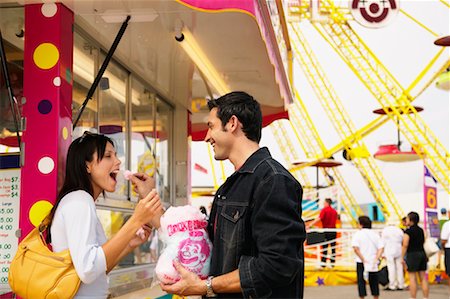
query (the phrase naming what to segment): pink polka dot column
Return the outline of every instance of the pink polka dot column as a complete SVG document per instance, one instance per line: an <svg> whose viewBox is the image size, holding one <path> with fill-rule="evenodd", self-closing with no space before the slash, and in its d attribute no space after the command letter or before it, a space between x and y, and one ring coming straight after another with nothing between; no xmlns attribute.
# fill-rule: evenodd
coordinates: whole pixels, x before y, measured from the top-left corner
<svg viewBox="0 0 450 299"><path fill-rule="evenodd" d="M72 117L71 113L73 76L72 76L73 44L73 13L61 3L47 3L25 5L25 42L24 65L24 90L25 102L23 112L26 122L22 138L24 154L23 158L24 164L21 170L21 207L19 224L22 231L22 238L33 228L38 225L48 213L56 199L58 188L62 181L64 175L66 154L71 141L71 125Z"/></svg>

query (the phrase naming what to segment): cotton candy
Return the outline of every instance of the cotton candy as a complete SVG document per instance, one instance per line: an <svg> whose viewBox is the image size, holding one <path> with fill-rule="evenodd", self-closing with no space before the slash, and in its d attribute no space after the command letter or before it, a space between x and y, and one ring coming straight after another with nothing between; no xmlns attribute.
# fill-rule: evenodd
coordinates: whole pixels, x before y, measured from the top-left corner
<svg viewBox="0 0 450 299"><path fill-rule="evenodd" d="M204 280L208 277L210 265L210 258L212 246L205 229L207 224L205 215L200 212L197 208L188 205L179 207L170 207L161 218L160 238L166 246L159 258L155 269L156 275L161 282L168 284L174 283L180 279L180 277L173 264L174 260L178 261L184 268L196 274Z"/></svg>
<svg viewBox="0 0 450 299"><path fill-rule="evenodd" d="M125 170L123 174L125 179L127 180L131 180L130 179L133 174L130 170Z"/></svg>
<svg viewBox="0 0 450 299"><path fill-rule="evenodd" d="M145 238L145 231L141 226L141 229L140 227L136 233L137 237L138 235L143 241Z"/></svg>

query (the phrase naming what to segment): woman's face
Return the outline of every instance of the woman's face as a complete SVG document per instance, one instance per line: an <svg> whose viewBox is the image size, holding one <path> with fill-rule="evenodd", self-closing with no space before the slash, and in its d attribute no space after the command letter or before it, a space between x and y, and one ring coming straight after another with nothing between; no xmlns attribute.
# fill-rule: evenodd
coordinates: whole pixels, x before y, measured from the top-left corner
<svg viewBox="0 0 450 299"><path fill-rule="evenodd" d="M407 215L406 220L406 225L408 226L412 226L413 224L413 223Z"/></svg>
<svg viewBox="0 0 450 299"><path fill-rule="evenodd" d="M98 154L96 151L94 154L93 160L87 163L88 173L90 174L90 178L93 188L94 196L95 200L103 191L114 192L117 183L116 178L119 171L120 166L121 162L117 157L115 149L111 143L107 142L104 155L101 161L98 160Z"/></svg>

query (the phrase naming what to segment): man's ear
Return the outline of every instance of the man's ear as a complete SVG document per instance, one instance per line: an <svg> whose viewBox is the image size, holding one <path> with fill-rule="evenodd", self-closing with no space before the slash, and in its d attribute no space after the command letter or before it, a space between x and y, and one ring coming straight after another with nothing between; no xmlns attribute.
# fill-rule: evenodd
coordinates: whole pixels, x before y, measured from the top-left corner
<svg viewBox="0 0 450 299"><path fill-rule="evenodd" d="M238 119L235 115L232 115L229 120L228 123L228 129L232 132L239 128L240 124L240 123Z"/></svg>

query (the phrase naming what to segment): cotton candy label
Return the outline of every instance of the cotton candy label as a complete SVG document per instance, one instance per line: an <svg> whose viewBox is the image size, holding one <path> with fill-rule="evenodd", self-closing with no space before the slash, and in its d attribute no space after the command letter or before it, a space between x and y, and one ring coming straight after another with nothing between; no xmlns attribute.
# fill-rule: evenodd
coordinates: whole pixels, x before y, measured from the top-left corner
<svg viewBox="0 0 450 299"><path fill-rule="evenodd" d="M198 209L192 206L183 206L179 207L170 207L161 218L160 238L166 246L159 258L155 269L156 275L161 282L168 284L174 283L181 278L173 265L174 260L177 260L184 268L196 274L204 280L208 277L210 265L210 258L212 246L205 229L207 224L205 217Z"/></svg>

